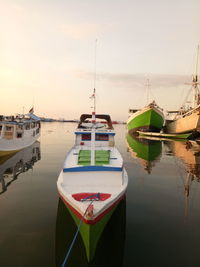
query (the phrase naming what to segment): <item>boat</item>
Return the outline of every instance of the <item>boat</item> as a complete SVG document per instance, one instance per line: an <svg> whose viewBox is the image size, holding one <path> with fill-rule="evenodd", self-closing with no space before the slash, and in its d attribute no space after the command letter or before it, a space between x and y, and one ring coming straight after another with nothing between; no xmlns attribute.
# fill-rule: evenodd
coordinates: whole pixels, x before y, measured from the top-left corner
<svg viewBox="0 0 200 267"><path fill-rule="evenodd" d="M149 104L149 97L147 97L147 101L148 105L141 109L129 109L130 117L128 118L127 125L128 130L130 134L134 134L138 131L149 132L160 132L163 126L164 122L164 117L163 110L157 105L155 101L150 102ZM149 81L147 78L147 92L149 92L149 88L150 86Z"/></svg>
<svg viewBox="0 0 200 267"><path fill-rule="evenodd" d="M9 116L0 116L0 157L5 155L8 154L12 154L17 152L22 149L31 145L39 138L40 134L40 118L33 114L31 109L29 113L25 115Z"/></svg>
<svg viewBox="0 0 200 267"><path fill-rule="evenodd" d="M85 248L81 238L79 235L71 255L66 265L66 266L70 267L79 266L89 267L108 266L112 266L119 267L123 266L123 261L126 230L126 197L119 204L114 211L101 236L98 244L94 258L92 262L88 262L85 252ZM69 247L72 240L77 227L71 215L65 205L61 199L59 199L58 204L56 224L55 243L55 252L56 266L58 267L62 266L63 261Z"/></svg>
<svg viewBox="0 0 200 267"><path fill-rule="evenodd" d="M94 258L96 248L101 235L105 227L112 215L119 202L124 198L128 182L128 178L127 173L123 165L123 160L118 150L115 146L114 140L115 132L113 128L111 119L109 115L101 114L96 114L95 110L90 114L82 114L80 118L80 122L75 132L76 139L75 144L68 153L65 160L57 182L57 186L60 198L62 199L78 227L81 222L80 232L85 246L88 263ZM97 120L103 120L107 123L103 124Z"/></svg>
<svg viewBox="0 0 200 267"><path fill-rule="evenodd" d="M189 107L182 106L178 111L174 112L174 118L172 119L166 120L165 132L167 133L174 134L181 134L188 133L192 132L194 137L198 137L200 133L200 92L198 86L199 85L197 72L198 66L198 61L199 47L198 45L197 53L196 70L194 75L192 75L192 82L190 83L191 87L191 91L193 91L193 102L191 106Z"/></svg>
<svg viewBox="0 0 200 267"><path fill-rule="evenodd" d="M0 194L1 194L5 193L8 189L8 188L13 182L17 180L20 174L29 170L33 168L34 164L41 159L40 150L40 144L37 140L34 144L19 151L14 154L8 154L1 157L0 158L0 181L1 187Z"/></svg>
<svg viewBox="0 0 200 267"><path fill-rule="evenodd" d="M183 140L187 139L190 139L192 137L192 133L178 134L169 134L163 133L147 132L137 131L139 135L140 136L144 136L148 138L149 137L155 137L161 139L159 138L166 139L185 139Z"/></svg>
<svg viewBox="0 0 200 267"><path fill-rule="evenodd" d="M127 140L128 149L131 154L131 156L139 161L140 163L149 174L151 173L152 169L157 161L161 158L160 157L162 150L162 145L161 141L157 140L151 140L147 139L139 138L133 135L127 134L126 140Z"/></svg>
<svg viewBox="0 0 200 267"><path fill-rule="evenodd" d="M131 110L130 108L129 112L132 113L127 122L127 124L128 130L130 134L135 133L138 131L149 132L160 132L163 126L164 122L164 115L162 111L157 104L156 104L154 100L153 102L146 106L140 110L135 109Z"/></svg>

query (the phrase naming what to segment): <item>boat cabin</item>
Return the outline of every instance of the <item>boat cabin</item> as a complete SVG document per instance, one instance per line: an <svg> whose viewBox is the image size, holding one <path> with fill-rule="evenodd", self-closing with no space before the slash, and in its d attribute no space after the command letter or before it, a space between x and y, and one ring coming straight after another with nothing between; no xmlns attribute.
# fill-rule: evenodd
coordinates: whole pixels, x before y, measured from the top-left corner
<svg viewBox="0 0 200 267"><path fill-rule="evenodd" d="M91 146L92 133L92 129L96 128L95 129L95 146L101 147L110 146L114 146L114 139L115 133L113 128L111 119L109 115L105 115L99 114L95 115L95 123L91 120L92 116L91 114L82 114L80 120L77 130L75 131L76 137L76 145L81 145ZM96 120L100 118L100 121Z"/></svg>
<svg viewBox="0 0 200 267"><path fill-rule="evenodd" d="M19 139L23 137L26 131L27 132L32 132L33 136L39 134L40 130L40 121L35 121L29 118L21 117L13 117L15 116L9 117L5 117L1 116L0 123L0 138L2 139L11 140L16 138Z"/></svg>

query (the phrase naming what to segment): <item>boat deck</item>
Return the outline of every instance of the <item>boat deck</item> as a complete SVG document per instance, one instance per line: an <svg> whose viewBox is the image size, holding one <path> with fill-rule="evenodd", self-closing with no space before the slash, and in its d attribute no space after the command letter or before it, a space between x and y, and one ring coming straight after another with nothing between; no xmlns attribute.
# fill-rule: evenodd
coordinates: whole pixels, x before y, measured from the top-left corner
<svg viewBox="0 0 200 267"><path fill-rule="evenodd" d="M108 150L96 150L95 153L95 165L100 165L109 164L110 158L110 151ZM90 165L91 155L91 151L89 150L80 150L79 152L78 161L78 165Z"/></svg>
<svg viewBox="0 0 200 267"><path fill-rule="evenodd" d="M120 171L122 168L122 158L118 150L114 147L106 147L96 148L95 153L95 164L91 166L91 147L89 146L74 146L69 152L65 160L64 164L63 171L67 171L70 169L78 168L78 169L90 167L94 170L95 167L102 167L119 168Z"/></svg>

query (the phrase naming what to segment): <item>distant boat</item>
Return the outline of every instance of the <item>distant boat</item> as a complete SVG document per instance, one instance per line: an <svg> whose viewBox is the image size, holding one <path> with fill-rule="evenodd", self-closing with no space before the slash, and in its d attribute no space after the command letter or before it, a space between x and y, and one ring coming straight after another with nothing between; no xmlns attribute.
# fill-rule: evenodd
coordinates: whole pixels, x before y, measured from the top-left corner
<svg viewBox="0 0 200 267"><path fill-rule="evenodd" d="M137 159L148 173L151 173L151 171L157 160L159 160L162 150L162 145L161 141L157 140L151 140L140 138L136 138L136 137L129 134L127 134L127 138L126 136L128 147L129 147L129 151L131 154L133 158Z"/></svg>
<svg viewBox="0 0 200 267"><path fill-rule="evenodd" d="M163 126L164 122L164 116L163 112L154 101L148 105L140 110L134 109L136 110L130 110L130 113L132 113L127 122L127 125L129 133L136 133L137 131L150 132L160 132Z"/></svg>
<svg viewBox="0 0 200 267"><path fill-rule="evenodd" d="M10 117L0 116L0 157L7 154L11 154L15 153L20 150L31 145L39 138L40 134L40 118L39 118L35 115L32 113L28 113L30 114L23 115L19 115L15 117L13 116Z"/></svg>
<svg viewBox="0 0 200 267"><path fill-rule="evenodd" d="M155 101L150 102L149 104L149 89L150 85L149 80L148 78L146 83L147 89L147 101L148 105L141 109L129 109L129 113L131 114L127 122L127 124L128 130L130 134L136 133L137 131L150 132L160 132L163 126L164 122L164 117L163 110L157 105Z"/></svg>
<svg viewBox="0 0 200 267"><path fill-rule="evenodd" d="M2 189L0 190L0 194L6 192L8 188L14 181L18 179L18 176L22 173L27 171L32 168L35 163L35 162L39 161L41 157L40 154L40 144L37 140L36 142L30 146L25 148L20 151L16 152L16 154L8 154L1 157L0 158L0 182Z"/></svg>
<svg viewBox="0 0 200 267"><path fill-rule="evenodd" d="M196 71L195 75L192 76L191 88L193 91L193 104L191 107L187 108L181 107L181 109L175 113L174 112L175 116L172 120L166 120L166 125L165 129L166 133L180 134L185 133L193 132L193 136L194 135L198 136L200 133L200 94L198 86L199 85L197 72L198 62L199 47L198 45L197 54Z"/></svg>
<svg viewBox="0 0 200 267"><path fill-rule="evenodd" d="M110 117L111 116L102 114L96 115L94 111L93 114L85 114L81 115L80 122L75 132L76 138L75 145L68 153L65 160L63 168L58 178L57 185L59 194L67 207L77 225L83 221L80 231L86 250L87 258L89 262L94 258L96 247L102 233L111 216L118 204L124 197L128 182L128 177L125 169L123 166L123 160L118 150L114 145L114 138L115 134ZM96 121L98 119L108 121L105 125Z"/></svg>

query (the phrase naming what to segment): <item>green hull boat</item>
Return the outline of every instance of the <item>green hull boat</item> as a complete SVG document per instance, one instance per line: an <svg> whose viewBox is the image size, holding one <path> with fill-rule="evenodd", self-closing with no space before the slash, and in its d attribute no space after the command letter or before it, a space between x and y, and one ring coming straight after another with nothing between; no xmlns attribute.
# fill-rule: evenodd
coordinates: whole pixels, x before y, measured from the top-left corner
<svg viewBox="0 0 200 267"><path fill-rule="evenodd" d="M136 112L131 115L127 122L127 125L129 133L133 133L138 131L151 132L160 132L161 128L163 127L164 121L164 117L163 113L158 107L155 103L153 103L149 105L141 110L136 111Z"/></svg>

